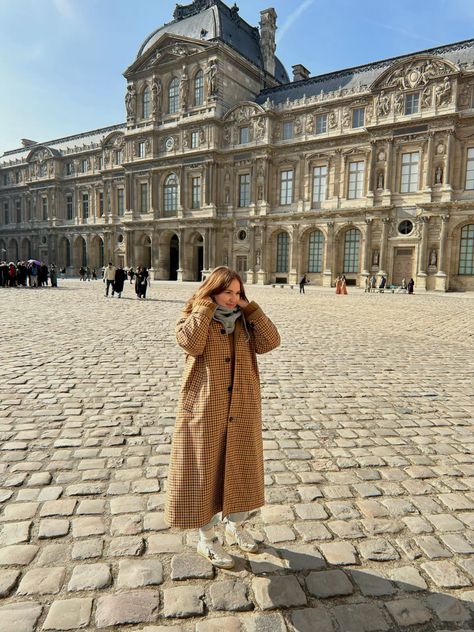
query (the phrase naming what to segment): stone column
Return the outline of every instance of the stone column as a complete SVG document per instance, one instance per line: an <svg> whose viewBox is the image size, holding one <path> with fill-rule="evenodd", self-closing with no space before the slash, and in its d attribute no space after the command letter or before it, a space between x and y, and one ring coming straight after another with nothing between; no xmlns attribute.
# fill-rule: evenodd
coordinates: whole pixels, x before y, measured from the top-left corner
<svg viewBox="0 0 474 632"><path fill-rule="evenodd" d="M135 255L134 246L133 231L126 231L124 235L125 236L126 258L126 263L127 267L135 267Z"/></svg>
<svg viewBox="0 0 474 632"><path fill-rule="evenodd" d="M323 274L323 287L332 287L333 264L334 258L334 234L335 222L327 222L327 236L325 242L325 268Z"/></svg>
<svg viewBox="0 0 474 632"><path fill-rule="evenodd" d="M375 182L375 174L376 152L376 141L371 139L370 146L370 150L368 162L367 185L367 198L374 198Z"/></svg>
<svg viewBox="0 0 474 632"><path fill-rule="evenodd" d="M393 163L393 139L389 139L387 142L386 151L386 160L384 180L384 190L382 196L383 200L385 204L390 204L391 200L392 186L391 179L392 181Z"/></svg>
<svg viewBox="0 0 474 632"><path fill-rule="evenodd" d="M426 153L426 169L424 183L424 187L427 192L431 192L432 188L432 174L433 152L433 145L434 133L430 132L428 135L428 139Z"/></svg>
<svg viewBox="0 0 474 632"><path fill-rule="evenodd" d="M448 139L446 151L446 163L444 171L443 185L443 189L448 191L452 191L451 175L452 169L453 158L454 148L454 130L448 130Z"/></svg>
<svg viewBox="0 0 474 632"><path fill-rule="evenodd" d="M255 225L250 225L248 231L248 235L250 247L249 258L249 264L248 266L246 282L252 284L255 282L254 277L255 253Z"/></svg>
<svg viewBox="0 0 474 632"><path fill-rule="evenodd" d="M370 273L369 270L370 248L370 235L372 219L366 218L364 222L362 234L363 234L362 249L361 257L362 265L362 271L360 277L360 287L365 288L365 284L366 278L368 278Z"/></svg>
<svg viewBox="0 0 474 632"><path fill-rule="evenodd" d="M178 229L177 234L178 232L179 244L179 268L177 272L177 280L182 281L186 280L185 262L184 251L185 232L184 229Z"/></svg>
<svg viewBox="0 0 474 632"><path fill-rule="evenodd" d="M260 251L260 264L259 269L257 273L257 284L264 285L267 281L267 275L269 272L268 267L267 253L268 249L266 241L266 232L267 228L266 225L261 225L260 228L261 240Z"/></svg>
<svg viewBox="0 0 474 632"><path fill-rule="evenodd" d="M447 244L448 226L450 215L442 215L441 218L440 242L438 258L438 271L435 280L435 289L438 291L447 291L447 274L445 270L446 264L446 252Z"/></svg>
<svg viewBox="0 0 474 632"><path fill-rule="evenodd" d="M426 289L426 280L427 274L426 270L427 266L427 243L428 239L429 217L425 216L421 216L418 221L421 226L421 239L419 249L419 255L418 260L419 262L417 276L417 283L418 289Z"/></svg>
<svg viewBox="0 0 474 632"><path fill-rule="evenodd" d="M292 227L291 248L290 257L290 263L289 278L288 280L290 284L296 284L298 281L298 264L299 242L299 224L293 224Z"/></svg>
<svg viewBox="0 0 474 632"><path fill-rule="evenodd" d="M386 258L388 242L388 232L390 221L390 217L383 217L382 220L382 233L380 247L379 262L379 266L378 277L387 276L387 272L385 271L386 263Z"/></svg>
<svg viewBox="0 0 474 632"><path fill-rule="evenodd" d="M210 263L211 241L211 230L209 227L205 229L205 235L203 243L203 272L207 275L210 271Z"/></svg>

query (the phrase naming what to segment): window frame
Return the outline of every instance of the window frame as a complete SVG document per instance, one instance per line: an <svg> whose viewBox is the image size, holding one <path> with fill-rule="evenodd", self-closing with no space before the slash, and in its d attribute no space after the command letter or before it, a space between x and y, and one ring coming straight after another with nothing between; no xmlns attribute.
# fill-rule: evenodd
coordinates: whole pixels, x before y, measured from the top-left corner
<svg viewBox="0 0 474 632"><path fill-rule="evenodd" d="M245 145L249 143L250 141L250 130L249 126L243 126L239 128L239 145Z"/></svg>
<svg viewBox="0 0 474 632"><path fill-rule="evenodd" d="M180 108L179 81L178 77L173 77L170 82L168 88L168 114L175 114L179 113Z"/></svg>
<svg viewBox="0 0 474 632"><path fill-rule="evenodd" d="M401 154L400 173L400 193L406 194L409 193L415 193L419 191L419 187L420 171L419 167L421 158L419 150L404 152ZM410 162L404 162L406 156L410 156ZM412 157L416 155L417 156L417 160L413 162Z"/></svg>
<svg viewBox="0 0 474 632"><path fill-rule="evenodd" d="M355 129L359 129L364 127L365 125L365 107L360 107L358 108L354 108L352 111L352 128ZM357 122L360 124L355 124L356 122L356 117L358 117L358 121Z"/></svg>
<svg viewBox="0 0 474 632"><path fill-rule="evenodd" d="M73 194L71 193L67 193L66 196L66 220L70 221L74 219L74 209Z"/></svg>
<svg viewBox="0 0 474 632"><path fill-rule="evenodd" d="M465 183L465 190L474 190L474 147L467 148L466 160ZM469 173L473 174L471 178L469 178ZM468 186L469 183L472 186Z"/></svg>
<svg viewBox="0 0 474 632"><path fill-rule="evenodd" d="M327 113L323 113L321 114L317 114L316 116L315 127L315 133L316 135L320 135L324 134L328 132L328 115Z"/></svg>
<svg viewBox="0 0 474 632"><path fill-rule="evenodd" d="M322 273L323 269L324 247L324 235L321 230L317 229L311 232L308 239L308 273Z"/></svg>
<svg viewBox="0 0 474 632"><path fill-rule="evenodd" d="M278 233L276 240L276 273L289 273L289 236L286 231L282 231Z"/></svg>
<svg viewBox="0 0 474 632"><path fill-rule="evenodd" d="M194 77L194 106L202 106L204 103L204 74L202 70L198 70Z"/></svg>
<svg viewBox="0 0 474 632"><path fill-rule="evenodd" d="M164 213L176 213L178 209L179 191L179 180L177 175L173 172L173 173L168 174L164 181L163 186L163 207Z"/></svg>
<svg viewBox="0 0 474 632"><path fill-rule="evenodd" d="M350 228L345 232L344 237L343 266L343 274L356 274L359 272L360 258L360 250L361 236L360 231L356 228ZM357 239L351 239L356 236L357 234Z"/></svg>
<svg viewBox="0 0 474 632"><path fill-rule="evenodd" d="M280 206L287 206L292 204L294 200L294 178L295 172L293 168L289 169L285 169L280 171Z"/></svg>
<svg viewBox="0 0 474 632"><path fill-rule="evenodd" d="M200 175L192 175L191 178L191 209L200 209L202 202L202 180Z"/></svg>
<svg viewBox="0 0 474 632"><path fill-rule="evenodd" d="M239 204L239 208L246 208L250 206L251 200L251 176L250 172L239 174L238 178L239 194L238 198Z"/></svg>
<svg viewBox="0 0 474 632"><path fill-rule="evenodd" d="M81 203L82 215L82 219L88 219L89 217L89 193L84 193L84 191L81 195Z"/></svg>
<svg viewBox="0 0 474 632"><path fill-rule="evenodd" d="M145 84L142 94L142 118L145 119L149 118L151 115L151 94L149 86Z"/></svg>
<svg viewBox="0 0 474 632"><path fill-rule="evenodd" d="M474 223L470 224L463 226L460 232L459 245L459 257L458 274L461 276L474 276ZM464 231L467 233L465 237L463 235Z"/></svg>
<svg viewBox="0 0 474 632"><path fill-rule="evenodd" d="M122 187L118 187L117 190L117 214L119 217L123 217L125 213L125 189Z"/></svg>
<svg viewBox="0 0 474 632"><path fill-rule="evenodd" d="M293 120L289 120L287 121L283 121L282 128L282 140L290 140L294 138L294 122Z"/></svg>
<svg viewBox="0 0 474 632"><path fill-rule="evenodd" d="M313 184L312 201L313 205L318 205L325 201L327 198L328 169L328 165L313 165ZM318 170L325 170L324 174L317 175L316 172ZM318 196L316 196L316 191L318 191ZM321 196L323 191L324 196L325 197ZM324 185L320 184L324 181ZM318 181L318 186L315 185Z"/></svg>
<svg viewBox="0 0 474 632"><path fill-rule="evenodd" d="M354 160L349 162L348 169L348 180L347 199L353 200L364 198L365 163L365 160ZM363 168L359 168L361 164ZM357 166L354 169L353 166Z"/></svg>
<svg viewBox="0 0 474 632"><path fill-rule="evenodd" d="M148 182L140 182L139 196L139 206L141 214L146 214L150 212L149 199L149 187Z"/></svg>
<svg viewBox="0 0 474 632"><path fill-rule="evenodd" d="M420 113L420 92L412 92L405 95L404 111L404 115L409 116ZM417 110L412 109L414 99L416 102Z"/></svg>

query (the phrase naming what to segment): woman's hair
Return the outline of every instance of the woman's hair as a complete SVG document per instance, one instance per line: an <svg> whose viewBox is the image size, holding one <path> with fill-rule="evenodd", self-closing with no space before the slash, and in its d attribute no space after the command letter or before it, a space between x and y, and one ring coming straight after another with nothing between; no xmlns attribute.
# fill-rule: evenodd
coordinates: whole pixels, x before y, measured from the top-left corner
<svg viewBox="0 0 474 632"><path fill-rule="evenodd" d="M220 266L212 271L212 272L201 284L198 289L187 302L184 308L185 313L189 313L192 311L193 303L196 301L212 297L221 293L227 289L234 280L238 280L240 287L240 295L243 300L248 300L245 294L243 282L238 273L226 266Z"/></svg>

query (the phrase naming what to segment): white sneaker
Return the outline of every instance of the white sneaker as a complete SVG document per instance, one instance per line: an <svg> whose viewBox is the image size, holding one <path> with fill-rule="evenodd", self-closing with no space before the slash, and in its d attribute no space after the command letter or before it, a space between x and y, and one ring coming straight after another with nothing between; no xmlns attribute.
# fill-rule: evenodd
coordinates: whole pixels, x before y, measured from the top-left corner
<svg viewBox="0 0 474 632"><path fill-rule="evenodd" d="M212 565L218 568L229 569L234 568L234 560L223 548L217 537L212 540L199 540L197 547L197 552L210 561Z"/></svg>
<svg viewBox="0 0 474 632"><path fill-rule="evenodd" d="M225 535L226 541L229 546L236 545L244 552L251 553L257 552L258 548L258 544L249 532L242 526L233 526L232 523L226 522Z"/></svg>

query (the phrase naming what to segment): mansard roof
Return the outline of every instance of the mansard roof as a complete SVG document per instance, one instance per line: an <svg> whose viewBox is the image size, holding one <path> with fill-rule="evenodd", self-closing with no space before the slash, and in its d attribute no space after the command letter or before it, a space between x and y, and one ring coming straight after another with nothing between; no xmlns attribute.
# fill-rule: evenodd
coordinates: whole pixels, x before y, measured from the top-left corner
<svg viewBox="0 0 474 632"><path fill-rule="evenodd" d="M126 123L119 124L54 140L43 142L13 150L7 151L0 157L0 167L5 167L18 161L25 163L29 156L34 154L37 148L45 148L50 149L52 154L59 155L64 155L87 150L100 148L103 141L113 132L126 132Z"/></svg>
<svg viewBox="0 0 474 632"><path fill-rule="evenodd" d="M403 60L407 60L416 56L429 56L442 58L448 60L462 69L468 67L474 68L474 38L452 44L403 55L360 66L312 77L306 80L299 81L263 90L256 99L257 103L264 103L268 98L276 104L283 103L288 99L293 101L307 97L314 97L318 95L343 90L347 92L358 91L365 86L368 90L392 65Z"/></svg>
<svg viewBox="0 0 474 632"><path fill-rule="evenodd" d="M156 30L144 40L137 54L137 59L150 50L165 33L171 34L197 40L210 41L221 41L232 48L259 68L264 68L260 42L260 34L258 28L250 26L239 14L237 6L230 8L220 0L195 0L191 5L183 6L177 5L174 15L174 21L166 24ZM277 58L276 65L275 78L282 83L286 83L290 80L282 63Z"/></svg>

